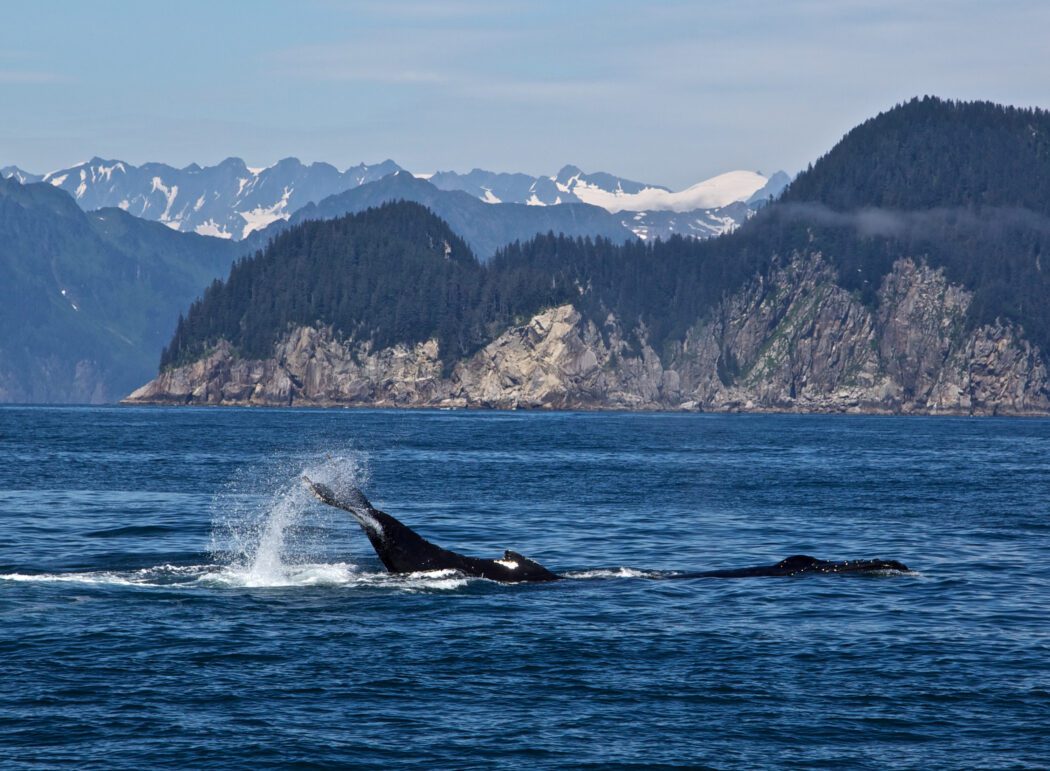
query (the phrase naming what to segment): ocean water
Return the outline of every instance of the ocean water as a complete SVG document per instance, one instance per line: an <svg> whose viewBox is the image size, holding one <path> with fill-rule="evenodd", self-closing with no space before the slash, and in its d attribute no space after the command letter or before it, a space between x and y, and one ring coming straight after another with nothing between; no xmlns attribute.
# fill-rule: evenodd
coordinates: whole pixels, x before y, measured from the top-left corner
<svg viewBox="0 0 1050 771"><path fill-rule="evenodd" d="M1047 768L1050 754L1050 421L872 417L88 408L0 408L0 767L96 769L352 767L481 768ZM508 586L449 573L387 576L356 523L308 498L297 479L304 472L361 484L375 503L443 546L486 557L513 548L571 578L553 584ZM877 576L659 580L660 572L768 564L797 552L830 559L883 557L902 560L912 572Z"/></svg>

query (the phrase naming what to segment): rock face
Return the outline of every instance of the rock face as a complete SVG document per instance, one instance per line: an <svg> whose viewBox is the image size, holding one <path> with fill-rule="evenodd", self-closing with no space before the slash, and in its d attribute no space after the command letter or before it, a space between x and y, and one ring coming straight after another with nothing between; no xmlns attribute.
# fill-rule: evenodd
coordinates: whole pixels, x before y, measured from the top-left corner
<svg viewBox="0 0 1050 771"><path fill-rule="evenodd" d="M584 409L686 409L722 411L854 412L1014 415L1050 413L1050 382L1042 355L1013 324L999 323L968 329L965 322L972 294L948 282L942 273L908 259L898 261L880 288L875 311L836 284L833 270L819 255L795 256L725 299L680 342L660 357L649 343L645 327L628 329L611 314L600 327L569 305L546 309L521 326L510 328L478 352L445 371L435 341L383 349L337 340L329 329L299 327L278 343L270 360L241 360L225 342L197 363L166 371L128 397L126 403L261 405L329 405Z"/></svg>
<svg viewBox="0 0 1050 771"><path fill-rule="evenodd" d="M747 409L810 412L873 412L971 414L1042 414L1050 411L1050 386L1042 356L1013 325L999 323L966 331L966 314L973 296L961 287L949 284L942 273L908 259L898 261L882 283L874 313L835 283L833 272L824 260L795 258L765 281L759 281L723 302L712 319L689 334L673 366L681 373L684 394L699 408L724 410Z"/></svg>

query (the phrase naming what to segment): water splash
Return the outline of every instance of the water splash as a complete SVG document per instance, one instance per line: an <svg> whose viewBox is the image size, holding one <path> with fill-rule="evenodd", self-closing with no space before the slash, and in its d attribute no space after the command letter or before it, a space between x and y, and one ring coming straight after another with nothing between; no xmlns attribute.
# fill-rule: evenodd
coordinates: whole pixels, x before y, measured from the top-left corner
<svg viewBox="0 0 1050 771"><path fill-rule="evenodd" d="M92 571L30 574L18 573L0 574L0 582L20 583L67 584L147 590L164 589L190 590L251 588L256 589L273 589L313 587L390 589L410 593L455 590L482 579L469 578L455 571L447 570L426 571L403 575L363 571L349 563L319 563L312 564L282 565L278 576L253 574L242 566L196 565L165 565L128 571Z"/></svg>
<svg viewBox="0 0 1050 771"><path fill-rule="evenodd" d="M318 506L301 481L304 474L338 490L365 484L368 478L367 461L360 453L349 451L340 453L319 453L306 458L283 458L243 472L230 482L215 501L211 551L216 561L225 565L224 572L232 583L251 587L282 586L319 583L316 574L304 575L303 566L330 565L337 554L344 560L349 548L348 535L355 526L337 513Z"/></svg>
<svg viewBox="0 0 1050 771"><path fill-rule="evenodd" d="M284 561L285 535L298 522L303 512L295 487L282 492L269 511L262 529L262 534L254 548L247 570L246 586L264 586L286 583L287 571Z"/></svg>
<svg viewBox="0 0 1050 771"><path fill-rule="evenodd" d="M303 457L274 456L270 462L243 469L215 497L212 508L211 563L194 565L163 565L126 571L103 570L62 573L0 573L0 583L57 583L145 590L160 589L196 590L200 589L324 587L373 588L410 592L445 591L458 589L476 580L448 569L393 576L384 570L362 570L347 558L354 548L353 539L359 538L358 525L340 511L318 504L301 482L304 475L339 492L367 484L369 472L366 456L350 450L336 453L319 452Z"/></svg>

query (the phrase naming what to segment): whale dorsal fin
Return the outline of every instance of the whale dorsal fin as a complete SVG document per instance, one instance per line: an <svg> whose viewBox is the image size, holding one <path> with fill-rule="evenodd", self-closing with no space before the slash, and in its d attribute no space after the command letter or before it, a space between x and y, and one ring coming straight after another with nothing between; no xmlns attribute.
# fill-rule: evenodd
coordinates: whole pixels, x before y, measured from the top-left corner
<svg viewBox="0 0 1050 771"><path fill-rule="evenodd" d="M520 576L520 580L553 580L559 577L540 564L513 550L505 550L503 559L498 562L513 571L513 575Z"/></svg>
<svg viewBox="0 0 1050 771"><path fill-rule="evenodd" d="M528 566L543 569L541 565L519 553L511 550L505 550L503 560L507 562L512 562L516 563L520 566Z"/></svg>

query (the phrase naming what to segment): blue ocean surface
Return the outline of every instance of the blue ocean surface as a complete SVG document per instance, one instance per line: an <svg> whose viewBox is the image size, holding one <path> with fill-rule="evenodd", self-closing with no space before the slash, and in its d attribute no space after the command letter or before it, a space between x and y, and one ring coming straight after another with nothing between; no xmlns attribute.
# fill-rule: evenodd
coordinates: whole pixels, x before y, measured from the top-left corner
<svg viewBox="0 0 1050 771"><path fill-rule="evenodd" d="M1050 421L935 418L327 410L146 409L114 408L0 408L0 766L16 768L615 768L1046 768L1050 760ZM350 516L312 500L297 480L304 473L360 483L375 503L438 544L481 557L517 550L570 578L550 584L504 585L449 573L389 576ZM768 564L796 553L836 560L879 557L903 561L912 572L865 576L662 580L663 572Z"/></svg>

